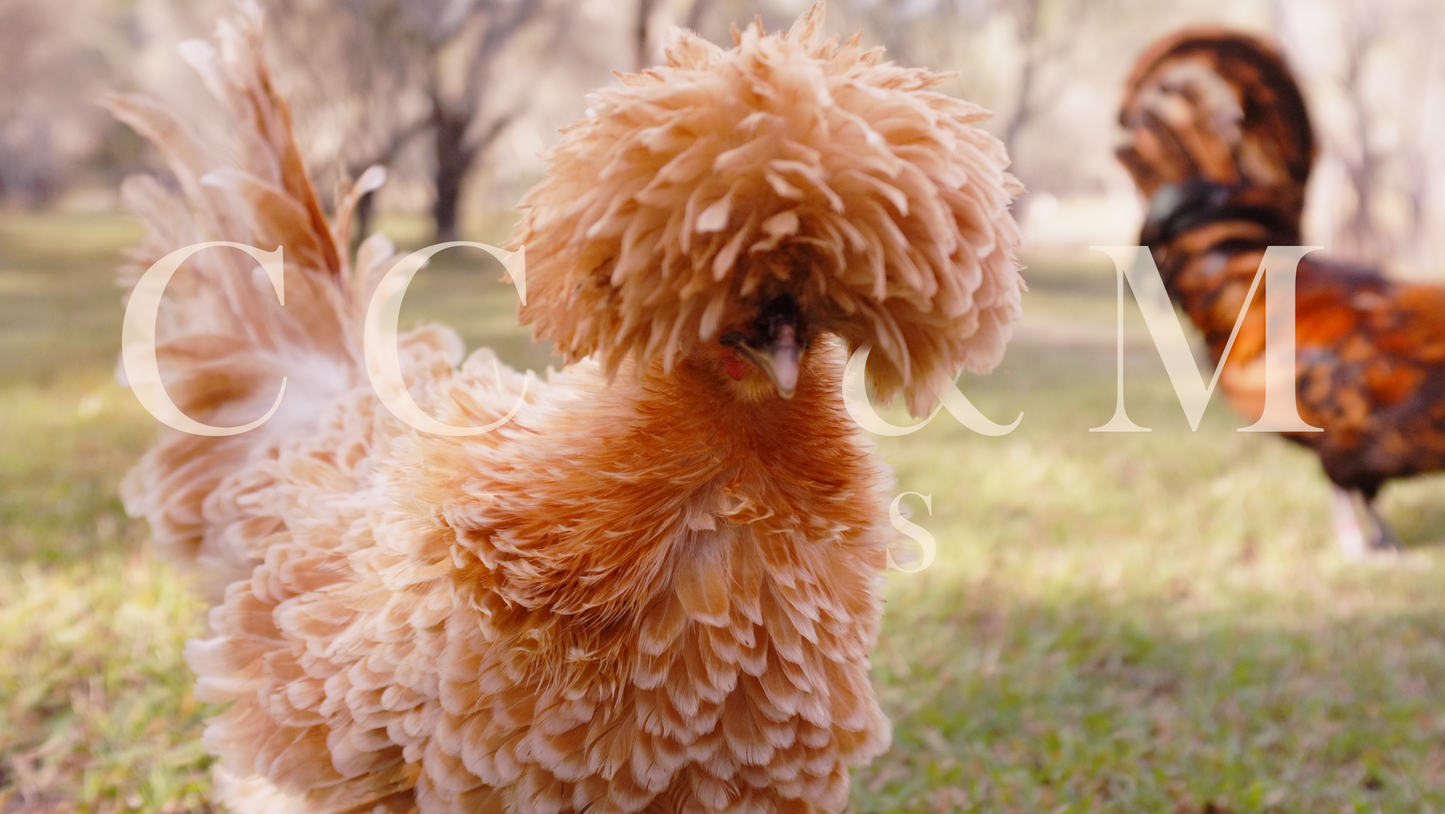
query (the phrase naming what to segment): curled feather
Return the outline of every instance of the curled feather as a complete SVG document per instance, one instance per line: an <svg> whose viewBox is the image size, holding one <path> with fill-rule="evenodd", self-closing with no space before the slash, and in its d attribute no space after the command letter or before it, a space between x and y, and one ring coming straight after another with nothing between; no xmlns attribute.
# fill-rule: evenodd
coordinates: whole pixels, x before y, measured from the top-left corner
<svg viewBox="0 0 1445 814"><path fill-rule="evenodd" d="M511 249L527 246L530 299L521 316L573 361L597 353L610 374L634 356L639 370L659 358L665 365L780 290L791 293L814 325L842 336L850 346L876 345L867 371L881 400L903 393L913 413L926 412L960 367L984 371L997 364L1018 311L1022 286L1015 254L1021 236L1007 207L1021 187L1007 172L1003 144L976 125L989 114L981 108L932 90L949 76L882 62L878 51L861 51L856 36L840 44L823 38L821 2L785 34L765 35L759 22L737 34L737 46L726 51L682 30L667 50L667 66L620 77L621 83L598 92L588 117L568 128L549 154L550 174L522 200L523 218L510 240Z"/></svg>

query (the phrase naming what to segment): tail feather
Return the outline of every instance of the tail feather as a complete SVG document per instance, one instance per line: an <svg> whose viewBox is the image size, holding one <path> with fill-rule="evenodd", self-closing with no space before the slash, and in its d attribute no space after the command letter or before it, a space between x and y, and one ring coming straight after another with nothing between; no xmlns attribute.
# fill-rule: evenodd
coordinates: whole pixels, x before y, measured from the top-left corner
<svg viewBox="0 0 1445 814"><path fill-rule="evenodd" d="M334 244L327 218L309 178L294 137L289 108L276 92L262 56L261 11L253 4L245 4L235 16L221 22L218 32L220 51L197 39L182 44L181 53L225 111L239 159L227 166L219 164L203 142L158 102L134 96L113 97L109 103L114 114L162 149L183 190L202 217L214 221L213 240L245 236L247 220L258 237L302 253L298 260L305 268L344 277L345 249ZM207 195L202 188L210 184L223 192L219 195Z"/></svg>
<svg viewBox="0 0 1445 814"><path fill-rule="evenodd" d="M1119 119L1129 137L1117 154L1147 198L1163 187L1195 179L1230 187L1244 185L1269 191L1281 216L1297 220L1303 205L1305 187L1316 147L1303 97L1278 49L1252 36L1210 27L1188 28L1155 44L1139 59L1126 85Z"/></svg>
<svg viewBox="0 0 1445 814"><path fill-rule="evenodd" d="M228 527L249 519L235 509L238 495L257 486L222 486L279 439L310 430L321 408L363 380L361 324L365 300L394 256L390 243L378 235L362 244L354 272L349 257L349 220L361 195L378 187L385 176L377 169L338 190L336 226L329 222L301 159L287 106L276 92L262 59L260 12L252 5L219 26L219 51L202 42L187 43L181 51L220 103L233 144L228 152L215 148L159 103L136 96L113 96L106 102L115 115L151 141L163 153L179 187L172 192L150 177L129 178L122 189L126 203L148 228L121 280L132 285L144 270L171 251L203 241L226 241L285 251L284 307L252 258L232 249L211 248L192 255L170 285L157 329L157 355L169 395L181 410L196 420L216 426L235 426L257 418L272 405L283 377L288 381L281 407L261 428L233 437L199 437L164 428L161 441L128 476L121 490L128 512L148 519L158 546L174 559L199 565L221 586L250 574L257 555L234 542L254 535L231 534Z"/></svg>

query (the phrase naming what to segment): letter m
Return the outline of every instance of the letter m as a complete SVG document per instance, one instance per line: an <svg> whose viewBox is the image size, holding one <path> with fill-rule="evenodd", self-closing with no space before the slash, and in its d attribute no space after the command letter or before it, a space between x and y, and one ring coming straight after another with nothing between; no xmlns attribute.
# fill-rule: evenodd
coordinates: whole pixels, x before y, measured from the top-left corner
<svg viewBox="0 0 1445 814"><path fill-rule="evenodd" d="M1258 421L1240 432L1322 432L1299 417L1295 396L1295 281L1299 259L1317 247L1268 247L1252 282L1228 340L1207 386L1195 363L1189 344L1148 246L1092 246L1112 258L1117 273L1118 297L1118 361L1116 410L1110 422L1090 432L1146 432L1151 431L1132 422L1126 414L1123 388L1124 366L1123 316L1124 312L1124 283L1127 279L1192 430L1196 430L1263 277L1265 281L1265 407Z"/></svg>

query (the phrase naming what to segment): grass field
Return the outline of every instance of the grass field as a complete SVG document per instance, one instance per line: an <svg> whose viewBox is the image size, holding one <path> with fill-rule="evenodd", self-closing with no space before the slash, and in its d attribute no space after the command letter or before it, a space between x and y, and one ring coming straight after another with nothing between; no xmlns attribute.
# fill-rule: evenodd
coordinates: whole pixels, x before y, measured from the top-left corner
<svg viewBox="0 0 1445 814"><path fill-rule="evenodd" d="M1240 423L1217 403L1191 433L1141 327L1131 320L1126 384L1131 418L1155 431L1131 436L1088 433L1113 413L1114 282L1103 257L1034 254L1024 322L999 371L963 381L964 390L997 422L1025 413L1018 431L999 439L973 435L944 413L922 431L878 444L898 472L898 490L932 494L934 515L913 514L938 540L938 560L922 574L890 574L884 630L875 658L875 680L895 729L892 750L855 776L853 806L859 812L1445 812L1445 479L1427 478L1388 487L1382 509L1412 547L1402 555L1348 563L1333 550L1328 523L1328 488L1312 457L1273 437L1237 433ZM202 612L178 574L149 555L145 527L123 516L115 485L151 440L155 423L114 380L121 302L110 281L120 249L137 234L122 218L0 215L0 647L0 812L205 811L209 761L197 741L208 709L192 700L181 644L204 630ZM418 275L402 318L440 317L519 364L544 365L547 358L514 324L513 293L456 256Z"/></svg>

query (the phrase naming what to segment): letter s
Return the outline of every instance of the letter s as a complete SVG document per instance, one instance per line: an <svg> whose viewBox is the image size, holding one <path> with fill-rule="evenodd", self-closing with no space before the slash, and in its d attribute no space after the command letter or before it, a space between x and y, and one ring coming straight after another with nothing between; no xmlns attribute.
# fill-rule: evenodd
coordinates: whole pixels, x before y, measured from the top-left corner
<svg viewBox="0 0 1445 814"><path fill-rule="evenodd" d="M931 494L923 494L915 492L905 492L894 498L889 511L890 521L895 529L919 543L922 549L922 560L916 568L902 568L893 558L891 549L886 551L886 567L908 573L918 573L928 568L936 557L936 543L931 533L906 519L900 511L900 505L903 498L909 495L915 495L922 498L930 516L932 515Z"/></svg>

